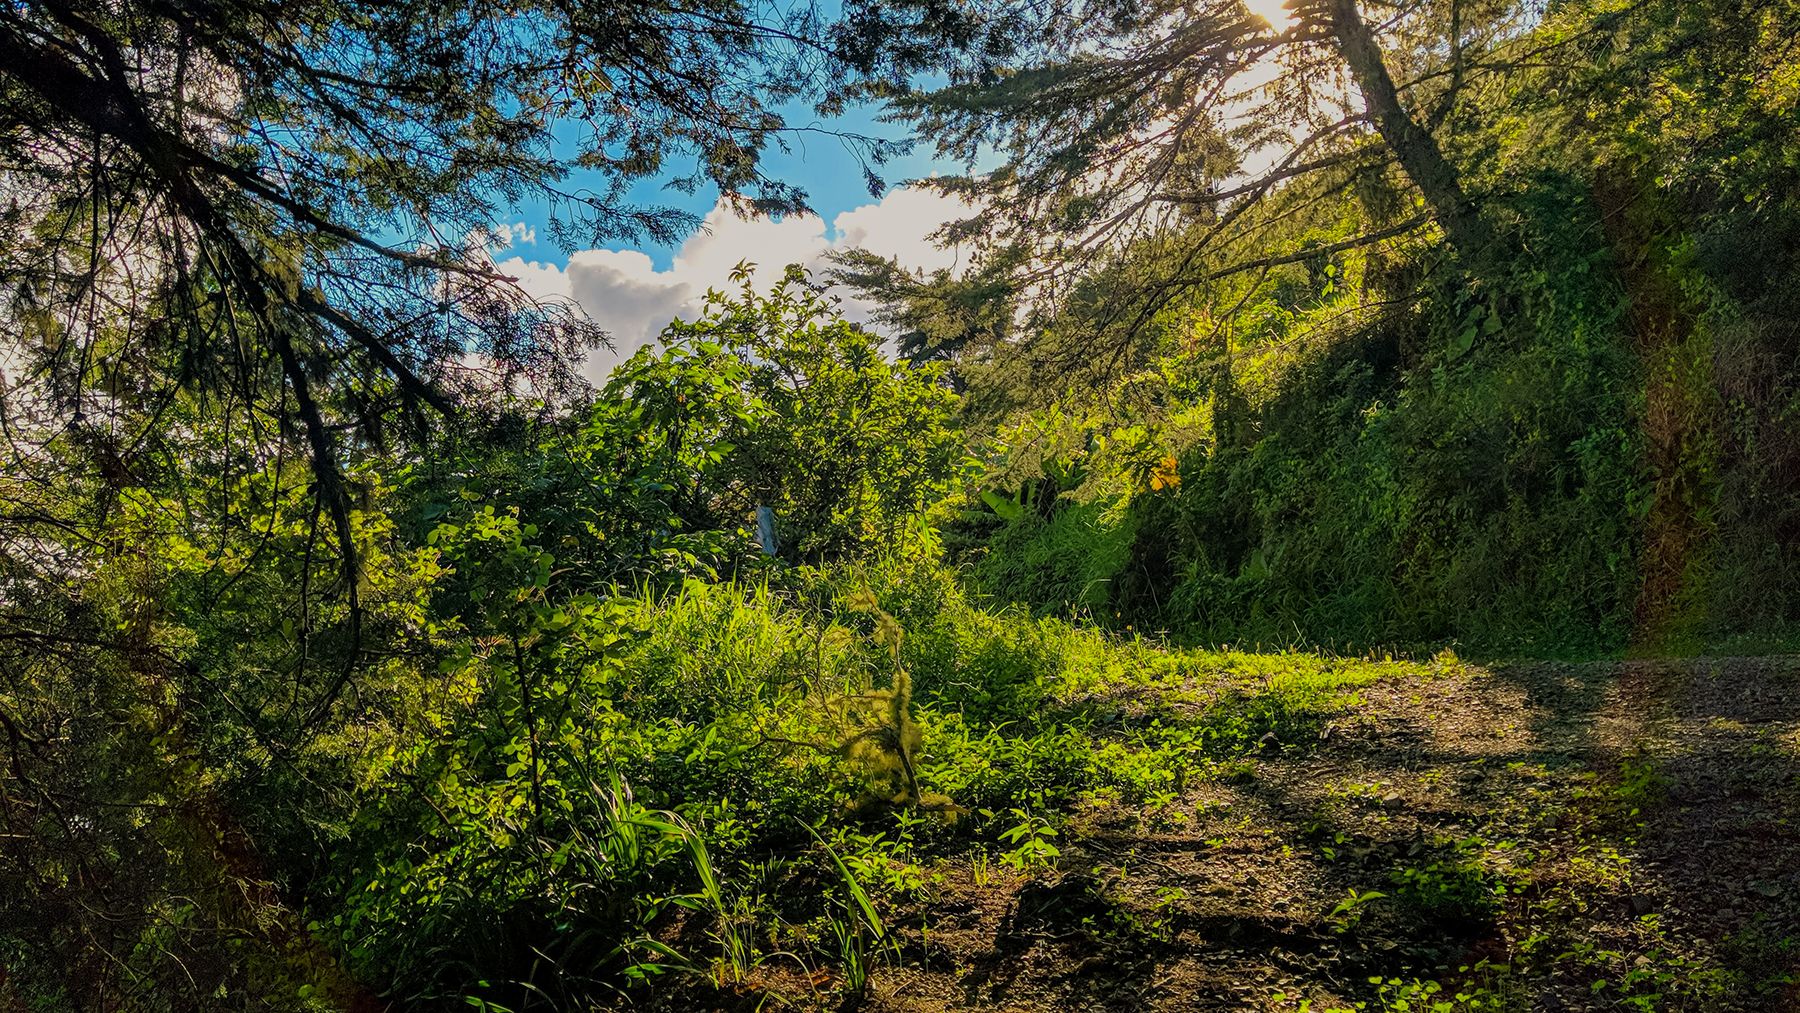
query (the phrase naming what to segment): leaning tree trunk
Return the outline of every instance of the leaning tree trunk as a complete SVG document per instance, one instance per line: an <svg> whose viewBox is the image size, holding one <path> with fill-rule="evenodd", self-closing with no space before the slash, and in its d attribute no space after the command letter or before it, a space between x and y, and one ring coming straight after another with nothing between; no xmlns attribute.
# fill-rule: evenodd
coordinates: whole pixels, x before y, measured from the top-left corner
<svg viewBox="0 0 1800 1013"><path fill-rule="evenodd" d="M1444 156L1434 137L1404 109L1375 37L1357 9L1355 0L1326 0L1321 6L1326 14L1339 51L1364 99L1367 114L1423 197L1459 257L1468 265L1486 254L1493 244L1493 235L1464 192L1457 171Z"/></svg>

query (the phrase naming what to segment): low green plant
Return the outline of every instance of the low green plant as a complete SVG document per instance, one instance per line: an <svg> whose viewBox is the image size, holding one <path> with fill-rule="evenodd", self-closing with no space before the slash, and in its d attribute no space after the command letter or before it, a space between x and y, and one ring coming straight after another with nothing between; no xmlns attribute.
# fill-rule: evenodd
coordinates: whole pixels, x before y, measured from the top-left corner
<svg viewBox="0 0 1800 1013"><path fill-rule="evenodd" d="M1482 850L1486 843L1478 838L1464 838L1453 843L1447 852L1424 862L1397 866L1390 875L1398 898L1435 916L1471 920L1489 917L1496 911L1507 890L1505 882L1489 872L1483 861Z"/></svg>
<svg viewBox="0 0 1800 1013"><path fill-rule="evenodd" d="M977 889L986 889L993 880L993 873L990 855L984 850L978 852L971 857L970 861L971 879Z"/></svg>
<svg viewBox="0 0 1800 1013"><path fill-rule="evenodd" d="M666 813L667 825L686 844L699 884L698 893L680 898L676 902L708 911L716 919L710 933L720 952L714 963L715 979L721 984L742 984L763 959L755 944L752 919L743 898L739 896L728 899L726 887L715 871L704 837L678 814Z"/></svg>
<svg viewBox="0 0 1800 1013"><path fill-rule="evenodd" d="M841 913L832 915L828 923L836 942L845 988L851 995L860 996L867 985L871 958L881 952L894 949L895 945L868 892L843 858L809 826L808 828L830 859L842 886Z"/></svg>
<svg viewBox="0 0 1800 1013"><path fill-rule="evenodd" d="M1387 894L1377 890L1369 890L1359 891L1354 888L1348 888L1345 897L1336 904L1325 916L1325 920L1338 934L1345 934L1354 930L1363 918L1366 907L1376 901L1386 898Z"/></svg>
<svg viewBox="0 0 1800 1013"><path fill-rule="evenodd" d="M1047 819L1020 808L1013 808L1008 813L1018 821L1000 832L1000 840L1014 846L1000 856L1003 863L1022 873L1052 866L1062 853L1053 842L1059 833Z"/></svg>

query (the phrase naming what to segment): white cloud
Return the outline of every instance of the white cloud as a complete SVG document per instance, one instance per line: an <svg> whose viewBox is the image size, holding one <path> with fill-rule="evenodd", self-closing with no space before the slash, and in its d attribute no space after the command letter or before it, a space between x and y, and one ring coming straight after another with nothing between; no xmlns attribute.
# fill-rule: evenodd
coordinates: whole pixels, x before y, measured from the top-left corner
<svg viewBox="0 0 1800 1013"><path fill-rule="evenodd" d="M536 229L523 221L505 225L493 225L484 230L475 230L466 237L466 244L484 244L490 251L498 251L508 249L518 245L535 245L537 240Z"/></svg>
<svg viewBox="0 0 1800 1013"><path fill-rule="evenodd" d="M500 271L518 278L522 289L541 299L570 299L610 332L616 350L596 352L583 370L592 380L601 380L614 366L654 339L673 317L696 317L707 288L727 289L731 270L742 260L758 265L757 279L764 286L774 283L785 266L794 262L820 273L829 251L857 247L898 259L902 265L916 269L952 268L963 262L957 250L940 249L927 237L945 222L969 214L968 205L917 187L892 190L881 201L836 214L829 229L819 218L791 216L780 221L740 219L722 203L707 215L701 230L683 244L667 270L658 270L649 257L637 251L587 250L571 254L566 268L514 256L498 263ZM843 310L850 319L866 319L868 307L847 299Z"/></svg>

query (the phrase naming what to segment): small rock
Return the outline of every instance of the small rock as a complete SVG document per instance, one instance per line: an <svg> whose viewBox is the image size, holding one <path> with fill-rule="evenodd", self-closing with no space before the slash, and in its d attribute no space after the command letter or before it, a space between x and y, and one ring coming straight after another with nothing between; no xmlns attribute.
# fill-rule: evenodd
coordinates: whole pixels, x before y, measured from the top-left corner
<svg viewBox="0 0 1800 1013"><path fill-rule="evenodd" d="M1398 791L1385 793L1381 798L1381 803L1384 807L1391 808L1399 808L1404 805L1404 799Z"/></svg>

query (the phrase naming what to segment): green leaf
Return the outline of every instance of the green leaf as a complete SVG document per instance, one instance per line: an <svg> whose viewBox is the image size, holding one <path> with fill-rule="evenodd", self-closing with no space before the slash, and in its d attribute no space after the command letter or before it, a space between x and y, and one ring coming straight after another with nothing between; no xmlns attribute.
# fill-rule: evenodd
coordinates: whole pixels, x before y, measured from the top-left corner
<svg viewBox="0 0 1800 1013"><path fill-rule="evenodd" d="M1460 359L1470 351L1478 334L1477 326L1472 323L1463 328L1451 343L1449 349L1449 358L1453 361Z"/></svg>
<svg viewBox="0 0 1800 1013"><path fill-rule="evenodd" d="M1023 505L1017 500L992 490L983 490L980 497L998 516L1009 522L1015 522L1023 518L1025 511Z"/></svg>

